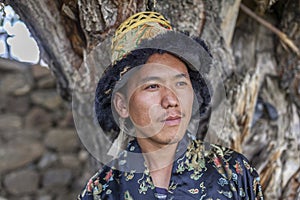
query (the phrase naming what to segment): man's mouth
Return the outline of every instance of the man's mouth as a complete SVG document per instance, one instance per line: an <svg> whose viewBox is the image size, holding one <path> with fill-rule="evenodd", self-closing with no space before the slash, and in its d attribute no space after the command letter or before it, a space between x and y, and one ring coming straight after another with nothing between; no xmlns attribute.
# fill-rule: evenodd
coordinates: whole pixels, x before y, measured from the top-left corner
<svg viewBox="0 0 300 200"><path fill-rule="evenodd" d="M169 126L176 126L180 124L181 122L181 120L183 116L181 115L175 114L177 115L169 115L165 117L162 121L164 124L164 125Z"/></svg>

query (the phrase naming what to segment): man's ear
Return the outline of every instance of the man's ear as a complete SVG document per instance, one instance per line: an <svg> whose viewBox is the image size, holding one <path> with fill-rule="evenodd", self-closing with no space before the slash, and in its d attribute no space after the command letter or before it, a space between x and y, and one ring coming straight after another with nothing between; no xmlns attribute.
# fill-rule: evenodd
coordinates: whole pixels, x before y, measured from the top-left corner
<svg viewBox="0 0 300 200"><path fill-rule="evenodd" d="M124 95L118 92L117 91L114 95L113 102L115 109L119 115L119 116L123 118L127 118L129 116L129 112L128 111L126 99Z"/></svg>

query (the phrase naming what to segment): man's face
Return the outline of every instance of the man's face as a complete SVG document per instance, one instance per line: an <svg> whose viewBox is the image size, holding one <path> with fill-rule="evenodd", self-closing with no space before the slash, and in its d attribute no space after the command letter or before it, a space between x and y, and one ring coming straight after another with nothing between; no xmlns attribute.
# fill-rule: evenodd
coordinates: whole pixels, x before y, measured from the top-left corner
<svg viewBox="0 0 300 200"><path fill-rule="evenodd" d="M192 108L194 96L192 85L189 76L188 71L185 65L182 61L170 54L165 53L163 54L154 54L150 56L146 64L139 69L136 73L132 75L127 83L126 90L126 107L127 113L134 125L136 132L136 136L139 138L146 138L157 144L164 145L180 141L185 133L191 118Z"/></svg>

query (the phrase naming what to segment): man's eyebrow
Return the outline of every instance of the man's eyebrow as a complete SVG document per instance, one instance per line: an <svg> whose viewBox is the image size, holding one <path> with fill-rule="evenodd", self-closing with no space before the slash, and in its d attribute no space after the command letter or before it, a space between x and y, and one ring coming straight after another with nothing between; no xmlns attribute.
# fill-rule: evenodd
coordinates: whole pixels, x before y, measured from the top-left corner
<svg viewBox="0 0 300 200"><path fill-rule="evenodd" d="M140 80L139 82L143 84L144 83L151 81L160 81L163 79L157 76L148 76L150 77L146 77Z"/></svg>
<svg viewBox="0 0 300 200"><path fill-rule="evenodd" d="M182 73L175 75L176 80L178 78L189 78L189 75L185 73Z"/></svg>
<svg viewBox="0 0 300 200"><path fill-rule="evenodd" d="M142 84L143 84L150 81L163 81L163 78L156 76L148 76L150 77L146 77L140 80L139 83ZM174 79L185 78L189 78L189 75L185 73L180 73L176 75L175 74Z"/></svg>

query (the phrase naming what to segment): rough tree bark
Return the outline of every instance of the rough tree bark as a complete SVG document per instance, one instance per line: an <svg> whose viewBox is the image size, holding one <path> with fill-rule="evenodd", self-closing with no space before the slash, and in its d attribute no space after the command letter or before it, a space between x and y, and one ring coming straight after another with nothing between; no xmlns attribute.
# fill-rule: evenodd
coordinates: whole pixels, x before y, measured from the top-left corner
<svg viewBox="0 0 300 200"><path fill-rule="evenodd" d="M186 31L192 35L201 36L208 44L215 59L214 64L222 70L222 76L230 104L228 108L224 127L221 133L211 133L206 140L228 146L246 154L250 160L260 172L266 199L299 199L300 187L299 149L300 145L300 66L299 57L293 52L269 30L244 13L240 9L241 0L228 0L214 1L192 0L175 1L169 0L157 0L156 10L164 14L173 24L177 30ZM78 70L81 63L86 61L88 53L108 36L112 34L117 26L125 19L132 14L146 9L154 1L140 0L58 0L54 1L44 0L36 0L18 1L8 0L4 3L11 5L27 25L38 42L44 58L57 78L60 93L65 99L70 101L72 92L86 89L89 81L95 81L86 79L78 88L72 88ZM242 2L263 18L278 27L290 37L296 46L300 46L300 19L299 14L300 0L288 1L275 0L271 1L246 0ZM84 106L87 97L81 97L83 112L92 112ZM95 148L101 150L101 144L95 137ZM80 70L89 71L87 64L82 66ZM97 55L92 62L97 64Z"/></svg>

